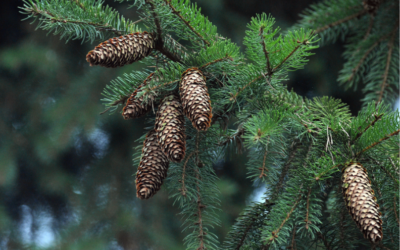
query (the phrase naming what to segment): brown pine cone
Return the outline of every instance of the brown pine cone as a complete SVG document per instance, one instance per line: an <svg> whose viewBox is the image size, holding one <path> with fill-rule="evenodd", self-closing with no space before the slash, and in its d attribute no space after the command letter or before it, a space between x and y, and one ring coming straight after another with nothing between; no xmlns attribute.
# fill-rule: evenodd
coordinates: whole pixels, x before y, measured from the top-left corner
<svg viewBox="0 0 400 250"><path fill-rule="evenodd" d="M209 128L211 124L212 114L212 109L205 78L202 72L197 68L191 68L182 73L182 79L180 85L180 94L184 113L189 119L192 123L193 127L201 131L205 131Z"/></svg>
<svg viewBox="0 0 400 250"><path fill-rule="evenodd" d="M381 241L383 239L381 213L379 211L379 206L374 195L374 192L371 187L371 183L366 170L360 163L351 162L347 164L343 171L342 180L342 188L346 206L350 214L365 237L374 243Z"/></svg>
<svg viewBox="0 0 400 250"><path fill-rule="evenodd" d="M164 98L161 103L158 110L156 115L155 128L157 133L158 141L164 153L170 161L177 162L182 161L185 155L185 139L186 139L184 122L184 117L181 104L178 96L174 95L169 95Z"/></svg>
<svg viewBox="0 0 400 250"><path fill-rule="evenodd" d="M370 13L371 14L375 14L375 13L382 1L383 0L363 0L363 5L364 9Z"/></svg>
<svg viewBox="0 0 400 250"><path fill-rule="evenodd" d="M140 32L129 34L124 36L116 37L110 39L102 43L97 46L87 54L86 59L90 64L90 66L97 65L103 66L109 68L114 68L119 66L123 66L140 60L144 58L150 54L155 45L153 34L151 34L145 31L146 32L138 33Z"/></svg>
<svg viewBox="0 0 400 250"><path fill-rule="evenodd" d="M155 130L149 131L143 144L141 160L136 174L136 182L137 197L141 199L147 199L153 196L160 188L164 180L167 176L167 171L169 166L169 162L167 158L163 153L159 144Z"/></svg>
<svg viewBox="0 0 400 250"><path fill-rule="evenodd" d="M122 114L125 120L126 119L138 118L144 115L149 111L150 111L152 107L151 102L143 103L143 96L136 98L137 93L141 90L141 88L147 84L147 81L151 80L152 76L153 78L154 73L151 73L137 89L132 93L125 106L123 110Z"/></svg>

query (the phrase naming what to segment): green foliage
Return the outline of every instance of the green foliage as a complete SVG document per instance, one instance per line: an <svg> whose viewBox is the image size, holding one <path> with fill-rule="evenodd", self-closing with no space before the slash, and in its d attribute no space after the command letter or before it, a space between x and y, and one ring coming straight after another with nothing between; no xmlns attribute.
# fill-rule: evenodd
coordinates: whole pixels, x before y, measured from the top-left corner
<svg viewBox="0 0 400 250"><path fill-rule="evenodd" d="M122 35L139 31L133 22L122 17L119 13L108 6L103 6L104 0L90 0L76 1L54 0L49 1L45 0L24 0L24 5L20 8L22 13L28 16L26 19L33 18L35 22L38 19L38 28L46 30L67 40L74 39L81 39L83 42L88 41L93 42L96 38L103 39L108 38L110 31Z"/></svg>
<svg viewBox="0 0 400 250"><path fill-rule="evenodd" d="M334 1L326 0L313 5L301 15L302 19L295 28L303 27L304 28L314 29L321 37L320 44L323 45L334 42L338 39L347 40L346 49L343 55L346 61L338 76L338 82L347 88L354 88L355 91L361 85L366 96L362 100L365 106L372 101L380 102L384 100L388 103L393 103L398 95L399 67L398 10L399 2L394 0L388 1L377 1L376 6L369 12L365 6L369 1L346 0Z"/></svg>
<svg viewBox="0 0 400 250"><path fill-rule="evenodd" d="M199 68L205 75L213 109L212 127L207 131L197 132L188 120L186 124L186 157L181 163L171 163L165 186L180 211L186 249L220 249L214 227L220 226L219 214L221 205L214 163L220 161L229 147L224 146L236 143L237 151L247 150L247 177L257 184L265 186L264 202L255 203L247 207L233 226L223 245L226 249L281 249L297 243L304 249L324 246L329 249L353 249L366 244L341 201L340 167L350 160L357 160L366 166L380 195L378 199L384 209L385 235L399 233L393 210L399 196L392 190L398 190L399 183L395 177L399 170L393 162L398 163L399 113L389 110L394 95L387 91L386 84L392 85L398 78L398 51L392 25L389 29L394 38L375 46L376 41L385 40L375 28L371 28L371 35L363 40L365 28L355 32L361 21L366 21L366 12L360 2L351 0L325 1L315 5L305 13L298 28L281 34L272 17L265 14L258 15L249 23L244 40L246 56L242 55L237 45L218 34L215 26L202 14L199 8L188 0L150 0L134 2L132 6L136 7L146 29L157 37L155 49L143 62L143 66L152 67L152 70L135 71L117 78L104 88L102 102L113 111L124 104L129 95L153 72L154 76L138 93L138 97L154 96L154 108L164 95L178 92L182 73L193 66ZM315 34L320 33L321 44L334 41L339 36L348 34L350 29L354 34L345 56L348 60L339 79L351 78L349 69L362 59L371 64L370 68L361 65L350 86L364 79L367 84L364 90L371 91L364 100L369 104L355 117L351 116L348 106L339 100L328 97L305 98L287 90L284 84L289 72L303 67L319 39ZM53 31L63 37L88 40L105 37L107 31L129 33L137 30L132 21L126 20L108 7L103 7L103 1L27 1L22 9L30 17L39 18L39 27ZM92 183L101 187L94 191L90 183L80 188L90 194L97 192L112 196L115 187L94 178ZM112 199L96 203L110 217L117 216ZM134 149L134 163L135 169L140 161L141 144ZM377 24L385 21L380 6L377 13ZM147 118L150 129L153 125L154 117L151 113ZM375 97L379 81L383 84L378 98ZM106 231L106 227L119 226L105 223L100 228ZM228 127L234 119L237 125L234 129ZM375 54L363 55L372 47ZM392 245L384 236L383 244ZM73 88L68 94L79 91ZM90 207L83 212L89 215ZM129 213L124 209L121 216ZM83 205L90 202L82 199ZM396 244L399 238L393 237Z"/></svg>

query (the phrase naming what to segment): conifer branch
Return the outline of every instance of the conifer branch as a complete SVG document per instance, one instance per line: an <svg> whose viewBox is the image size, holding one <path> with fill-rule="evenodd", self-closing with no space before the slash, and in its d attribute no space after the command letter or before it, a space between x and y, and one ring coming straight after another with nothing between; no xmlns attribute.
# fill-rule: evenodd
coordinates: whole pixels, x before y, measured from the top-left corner
<svg viewBox="0 0 400 250"><path fill-rule="evenodd" d="M181 189L179 191L181 192L182 196L186 196L187 189L186 188L185 184L186 168L187 164L189 160L193 155L194 154L198 152L196 151L194 151L190 153L187 158L183 166L182 175L182 177L180 181L182 185L181 184Z"/></svg>
<svg viewBox="0 0 400 250"><path fill-rule="evenodd" d="M267 176L264 172L264 171L268 171L267 167L266 169L265 167L266 159L268 151L266 148L263 159L263 163L262 168L258 168L262 171L261 172L259 176L260 179Z"/></svg>
<svg viewBox="0 0 400 250"><path fill-rule="evenodd" d="M146 4L147 3L149 4L152 11L152 13L156 27L157 33L157 41L158 39L163 46L162 35L162 31L160 21L158 16L155 10L155 8L154 3L150 0L146 0Z"/></svg>
<svg viewBox="0 0 400 250"><path fill-rule="evenodd" d="M396 135L399 134L400 130L400 129L399 129L394 132L380 139L379 140L379 141L373 143L365 148L357 154L356 153L356 158L358 158L361 154L370 149L376 146L382 142L390 138L391 137Z"/></svg>
<svg viewBox="0 0 400 250"><path fill-rule="evenodd" d="M267 72L268 76L271 76L272 74L272 73L269 57L269 53L266 49L266 45L264 39L263 33L264 31L264 27L262 27L261 26L259 35L261 38L261 42L263 50L264 53L267 61L267 66L266 64Z"/></svg>
<svg viewBox="0 0 400 250"><path fill-rule="evenodd" d="M86 11L86 9L82 3L78 0L71 0L73 1L82 9L85 11Z"/></svg>
<svg viewBox="0 0 400 250"><path fill-rule="evenodd" d="M289 249L296 250L297 250L295 238L296 232L296 226L294 226L292 234L292 238L291 245L289 248Z"/></svg>
<svg viewBox="0 0 400 250"><path fill-rule="evenodd" d="M281 171L281 173L277 184L275 189L275 193L271 196L271 200L276 199L276 198L279 194L283 185L283 182L285 178L291 164L297 152L298 147L297 144L295 144L292 151L289 155L288 159L285 164Z"/></svg>
<svg viewBox="0 0 400 250"><path fill-rule="evenodd" d="M326 25L322 27L315 30L315 34L317 34L328 29L336 26L351 20L359 17L367 13L369 11L365 10L363 10L359 12L344 18L334 22Z"/></svg>
<svg viewBox="0 0 400 250"><path fill-rule="evenodd" d="M232 98L231 96L230 101L235 101L236 103L236 99L240 92L241 92L248 87L253 83L262 78L264 76L262 75L260 76L259 76L254 79L245 85L244 87L240 88L239 87L238 93L237 91L235 95L232 95Z"/></svg>
<svg viewBox="0 0 400 250"><path fill-rule="evenodd" d="M60 23L64 24L67 23L84 25L88 25L93 26L96 30L103 31L110 31L119 36L121 36L122 35L124 31L118 30L107 24L98 23L81 21L71 20L66 19L68 18L58 18L52 13L46 10L46 11L39 9L36 4L32 5L36 7L34 8L29 8L27 7L23 9L28 12L33 14L35 16L40 15L50 20L51 23Z"/></svg>
<svg viewBox="0 0 400 250"><path fill-rule="evenodd" d="M366 34L364 36L364 40L367 39L370 34L371 31L373 26L375 15L371 14L370 16L370 20L368 28Z"/></svg>
<svg viewBox="0 0 400 250"><path fill-rule="evenodd" d="M383 36L378 40L365 52L363 56L358 63L352 70L352 73L347 80L347 81L351 81L354 77L358 71L361 66L368 56L376 46L380 44L387 36Z"/></svg>
<svg viewBox="0 0 400 250"><path fill-rule="evenodd" d="M374 126L377 121L381 119L380 118L384 115L383 114L379 115L378 116L374 114L374 118L375 117L373 121L362 131L357 134L355 138L351 141L351 145L352 144L362 136L362 134L366 132L369 128Z"/></svg>
<svg viewBox="0 0 400 250"><path fill-rule="evenodd" d="M396 220L400 227L400 222L398 217L396 205L396 196L392 197L394 198L394 212L396 219Z"/></svg>
<svg viewBox="0 0 400 250"><path fill-rule="evenodd" d="M318 237L322 240L323 243L327 250L332 250L332 249L326 239L322 234L321 232L317 232Z"/></svg>
<svg viewBox="0 0 400 250"><path fill-rule="evenodd" d="M279 67L281 67L295 52L303 45L304 45L308 44L308 40L306 38L305 40L300 42L301 41L297 41L297 42L299 45L294 48L278 65L272 69L272 73L276 72Z"/></svg>
<svg viewBox="0 0 400 250"><path fill-rule="evenodd" d="M206 40L205 39L194 27L190 25L190 21L187 21L180 13L171 3L172 2L168 0L164 0L165 3L171 8L172 12L173 13L180 18L191 31L195 34L208 46L212 45Z"/></svg>
<svg viewBox="0 0 400 250"><path fill-rule="evenodd" d="M393 33L390 40L388 44L389 49L388 51L388 55L386 63L385 71L383 76L383 80L381 85L381 89L379 93L379 97L378 98L377 103L380 103L382 99L385 88L388 85L386 84L387 80L389 71L389 66L390 66L393 49L395 34L397 33L397 29L398 25L396 25L396 29ZM398 24L398 19L397 22Z"/></svg>
<svg viewBox="0 0 400 250"><path fill-rule="evenodd" d="M130 97L128 96L120 96L122 97L118 100L117 100L111 104L110 103L110 107L109 107L100 113L100 115L102 115L109 111L113 106L116 106L120 104L124 104L127 100Z"/></svg>
<svg viewBox="0 0 400 250"><path fill-rule="evenodd" d="M309 227L310 226L308 226L310 222L309 219L309 207L310 197L311 191L311 187L309 187L309 190L307 196L306 214L306 218L305 220L306 224L305 227L308 231Z"/></svg>
<svg viewBox="0 0 400 250"><path fill-rule="evenodd" d="M206 248L204 242L204 238L206 234L207 233L203 231L202 208L203 210L206 206L202 204L200 193L199 181L201 180L200 178L198 166L195 168L196 174L196 179L197 199L197 211L198 221L194 224L196 225L197 224L199 228L199 233L198 237L200 241L197 250L205 250ZM197 132L196 139L196 163L200 162L199 161L199 154L198 156L199 150L199 140L200 142L199 136L199 132Z"/></svg>
<svg viewBox="0 0 400 250"><path fill-rule="evenodd" d="M291 209L287 214L287 215L278 228L271 233L272 234L270 238L269 237L267 244L266 242L266 246L269 246L273 240L279 237L279 235L278 235L280 231L283 227L287 221L288 221L294 210L298 204L301 199L301 190L303 185L301 185L299 189L299 195L298 197L291 208Z"/></svg>
<svg viewBox="0 0 400 250"><path fill-rule="evenodd" d="M222 61L227 59L232 61L234 59L228 56L226 56L221 58L220 58L212 61L201 66L198 68L202 69L214 64Z"/></svg>

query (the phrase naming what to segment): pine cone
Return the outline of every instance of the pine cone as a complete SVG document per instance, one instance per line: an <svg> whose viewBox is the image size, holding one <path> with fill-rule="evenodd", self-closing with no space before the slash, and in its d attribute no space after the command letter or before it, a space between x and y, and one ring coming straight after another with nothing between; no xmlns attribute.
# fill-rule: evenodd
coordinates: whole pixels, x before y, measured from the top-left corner
<svg viewBox="0 0 400 250"><path fill-rule="evenodd" d="M90 66L97 65L103 66L109 68L114 68L119 66L123 66L140 60L148 56L155 45L154 39L153 35L145 31L146 32L140 33L134 33L123 36L117 37L112 38L102 43L97 46L87 54L86 59L90 64Z"/></svg>
<svg viewBox="0 0 400 250"><path fill-rule="evenodd" d="M185 155L185 139L186 139L184 122L184 117L181 104L178 97L175 95L169 95L163 99L157 112L156 117L155 128L157 133L158 141L164 153L170 161L177 162L182 161Z"/></svg>
<svg viewBox="0 0 400 250"><path fill-rule="evenodd" d="M151 73L137 89L132 93L125 106L123 110L122 114L125 120L126 119L138 118L144 115L149 111L150 111L152 107L151 102L143 103L143 96L136 98L137 93L141 90L142 87L146 85L149 80L153 77L154 73Z"/></svg>
<svg viewBox="0 0 400 250"><path fill-rule="evenodd" d="M149 131L143 144L141 160L136 174L136 181L137 197L141 199L147 199L153 196L160 188L164 180L167 176L167 171L169 166L169 162L166 156L164 155L158 142L156 131L154 130Z"/></svg>
<svg viewBox="0 0 400 250"><path fill-rule="evenodd" d="M182 78L180 86L180 94L182 102L183 109L185 114L189 119L192 123L193 127L198 130L205 131L209 128L211 124L212 114L212 109L205 78L202 72L197 68L192 68L187 70L182 74Z"/></svg>
<svg viewBox="0 0 400 250"><path fill-rule="evenodd" d="M371 187L371 183L366 170L360 163L350 162L352 163L347 164L343 171L342 181L343 183L342 188L346 205L349 212L355 222L364 235L364 237L369 239L373 243L381 241L383 237L382 228L382 221L380 218L379 206L374 195L374 192Z"/></svg>

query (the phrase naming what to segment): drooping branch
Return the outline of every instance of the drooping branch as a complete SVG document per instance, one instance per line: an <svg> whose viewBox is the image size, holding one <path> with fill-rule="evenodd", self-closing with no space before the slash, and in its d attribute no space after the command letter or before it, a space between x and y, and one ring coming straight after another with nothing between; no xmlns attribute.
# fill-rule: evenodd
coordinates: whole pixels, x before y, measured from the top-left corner
<svg viewBox="0 0 400 250"><path fill-rule="evenodd" d="M359 17L367 13L367 10L363 10L359 12L344 18L334 22L326 25L315 30L315 34L317 34L328 29L339 25L343 23L347 22L351 20Z"/></svg>
<svg viewBox="0 0 400 250"><path fill-rule="evenodd" d="M384 70L383 80L381 84L381 89L379 93L379 97L378 98L377 103L380 103L382 99L385 88L387 86L387 82L388 76L391 60L393 50L395 35L397 33L397 29L398 25L396 27L396 32L393 32L393 33L389 42L388 45L389 50L388 51L388 55L386 63L385 72ZM397 22L398 24L398 21Z"/></svg>
<svg viewBox="0 0 400 250"><path fill-rule="evenodd" d="M391 137L396 135L399 134L400 130L400 129L396 130L395 132L391 133L380 139L379 140L379 141L373 143L362 150L356 155L356 158L358 158L361 154L370 149L378 145L382 142L390 138Z"/></svg>
<svg viewBox="0 0 400 250"><path fill-rule="evenodd" d="M171 8L172 12L173 13L180 18L191 31L195 34L208 46L212 45L197 31L196 30L191 24L190 26L190 21L187 21L180 13L180 11L176 10L176 8L172 5L170 1L166 0L163 1Z"/></svg>
<svg viewBox="0 0 400 250"><path fill-rule="evenodd" d="M306 218L305 221L306 223L305 227L308 231L309 227L310 226L308 226L310 222L309 219L309 205L310 201L311 187L309 187L309 190L307 196L306 214Z"/></svg>
<svg viewBox="0 0 400 250"><path fill-rule="evenodd" d="M191 152L189 155L188 155L186 160L183 166L182 173L182 177L180 181L181 183L181 189L179 191L181 192L182 196L186 196L186 193L187 191L185 183L186 171L187 164L191 157L196 153L198 152L196 151Z"/></svg>
<svg viewBox="0 0 400 250"><path fill-rule="evenodd" d="M327 250L332 250L332 249L329 244L328 242L324 236L321 232L317 232L318 237L321 239L324 245Z"/></svg>
<svg viewBox="0 0 400 250"><path fill-rule="evenodd" d="M199 246L196 250L205 250L206 248L204 242L204 238L207 233L203 230L202 210L207 207L202 203L200 192L200 184L201 178L199 172L199 166L195 167L196 175L196 179L197 199L197 215L198 219L195 223L199 228L199 236L198 234L199 242ZM196 163L200 162L199 161L199 148L200 138L199 132L197 132L196 139Z"/></svg>

